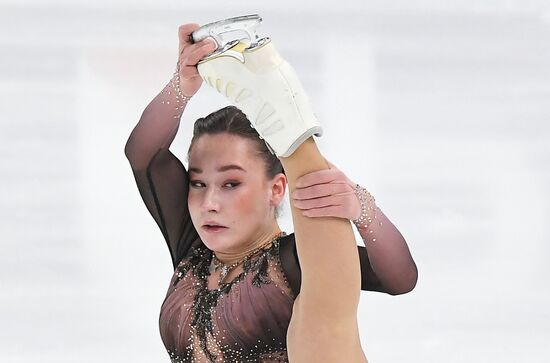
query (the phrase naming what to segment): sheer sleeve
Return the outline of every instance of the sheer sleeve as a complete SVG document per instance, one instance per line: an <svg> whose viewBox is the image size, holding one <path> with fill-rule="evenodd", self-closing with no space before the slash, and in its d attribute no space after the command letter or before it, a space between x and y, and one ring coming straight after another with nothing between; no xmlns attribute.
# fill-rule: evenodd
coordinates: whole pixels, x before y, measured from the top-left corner
<svg viewBox="0 0 550 363"><path fill-rule="evenodd" d="M396 295L409 292L415 287L418 277L418 270L404 237L391 221L379 207L375 205L372 222L367 228L357 228L360 234L366 247L363 254L360 249L361 268L363 277L362 285L368 286L369 290L385 292L392 295Z"/></svg>
<svg viewBox="0 0 550 363"><path fill-rule="evenodd" d="M187 204L187 197L189 188L187 171L181 162L169 149L178 131L181 115L185 106L185 102L178 99L169 83L148 105L143 112L139 121L131 133L125 145L125 154L130 163L133 174L140 194L147 208L159 227L168 246L174 268L190 251L191 247L199 245L201 242L191 220Z"/></svg>
<svg viewBox="0 0 550 363"><path fill-rule="evenodd" d="M382 283L374 271L371 265L368 255L367 249L362 246L357 246L360 261L361 277L361 290L368 291L387 292L382 284Z"/></svg>
<svg viewBox="0 0 550 363"><path fill-rule="evenodd" d="M376 205L376 212L373 212L373 221L367 229L358 228L366 247L357 246L360 261L361 279L361 290L381 292L393 295L407 293L413 289L417 281L418 271L405 240L400 232L380 209ZM287 279L295 295L299 293L301 282L301 271L295 244L294 234L290 234L287 241L281 245L280 258Z"/></svg>
<svg viewBox="0 0 550 363"><path fill-rule="evenodd" d="M300 265L296 249L294 234L293 233L285 237L285 242L281 244L280 255L281 264L288 282L295 296L299 294L301 283L301 272ZM361 290L370 291L387 292L371 266L366 248L362 246L357 246L360 260L361 278Z"/></svg>

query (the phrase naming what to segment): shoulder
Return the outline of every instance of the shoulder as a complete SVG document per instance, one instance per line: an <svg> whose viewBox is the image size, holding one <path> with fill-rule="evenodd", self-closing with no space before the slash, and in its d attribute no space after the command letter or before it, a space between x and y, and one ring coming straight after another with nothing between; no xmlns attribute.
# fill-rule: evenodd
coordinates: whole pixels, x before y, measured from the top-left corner
<svg viewBox="0 0 550 363"><path fill-rule="evenodd" d="M286 243L294 243L295 241L295 235L293 231L292 233L282 236L279 240L281 244Z"/></svg>
<svg viewBox="0 0 550 363"><path fill-rule="evenodd" d="M202 241L199 240L200 243L190 247L186 255L181 258L176 265L176 268L183 265L191 265L195 266L200 262L207 257L210 257L209 253L211 252Z"/></svg>
<svg viewBox="0 0 550 363"><path fill-rule="evenodd" d="M281 260L285 259L286 260L295 258L297 264L297 255L296 251L295 236L293 232L284 236L279 239L279 252Z"/></svg>
<svg viewBox="0 0 550 363"><path fill-rule="evenodd" d="M279 239L279 257L283 271L296 297L299 293L301 282L301 271L297 254L295 242L295 236L293 232Z"/></svg>

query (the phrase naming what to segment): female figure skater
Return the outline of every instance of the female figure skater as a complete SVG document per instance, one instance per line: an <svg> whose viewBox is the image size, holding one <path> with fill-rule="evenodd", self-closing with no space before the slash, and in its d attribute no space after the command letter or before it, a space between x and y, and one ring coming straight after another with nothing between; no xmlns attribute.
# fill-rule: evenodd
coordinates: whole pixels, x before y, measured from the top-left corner
<svg viewBox="0 0 550 363"><path fill-rule="evenodd" d="M356 317L360 290L377 291L395 295L413 290L417 280L417 269L402 235L376 205L368 192L352 182L340 171L321 156L312 137L295 144L295 150L286 157L274 155L244 113L235 106L228 106L196 121L188 154L189 170L168 150L178 130L181 116L189 99L197 92L203 81L197 70L197 63L217 47L209 40L189 44L189 34L200 25L186 24L179 27L179 56L177 69L169 83L147 106L124 147L140 193L149 211L159 226L168 245L174 270L160 313L159 323L162 339L172 362L367 362L360 343ZM281 231L277 223L278 207L284 196L287 182L290 189L292 214L295 232L289 235ZM349 220L353 221L363 238L366 248L356 244Z"/></svg>

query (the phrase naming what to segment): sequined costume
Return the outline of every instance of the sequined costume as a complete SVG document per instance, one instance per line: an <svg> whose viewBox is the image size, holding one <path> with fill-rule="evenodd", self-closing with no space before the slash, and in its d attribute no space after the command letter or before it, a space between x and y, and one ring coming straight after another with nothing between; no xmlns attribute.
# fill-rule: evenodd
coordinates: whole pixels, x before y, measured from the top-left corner
<svg viewBox="0 0 550 363"><path fill-rule="evenodd" d="M258 257L247 262L238 276L216 289L207 290L205 280L213 253L205 247L197 248L177 266L165 299L162 305L159 323L161 335L173 362L287 362L286 345L286 333L292 310L292 306L295 296L283 274L279 257L280 243L290 243L290 237L286 236L270 246Z"/></svg>
<svg viewBox="0 0 550 363"><path fill-rule="evenodd" d="M243 268L243 272L233 279L229 279L217 289L209 290L205 281L213 254L202 242L192 222L187 205L189 182L187 172L181 161L168 149L178 131L181 113L174 116L174 108L165 106L168 100L174 103L174 95L168 94L168 85L146 108L126 144L125 153L129 161L141 196L148 210L158 225L168 246L174 271L163 303L160 310L159 325L161 337L172 362L287 362L286 345L286 334L291 315L293 302L300 290L301 274L296 249L294 234L283 236ZM361 290L385 291L370 265L365 247L358 246L361 269Z"/></svg>

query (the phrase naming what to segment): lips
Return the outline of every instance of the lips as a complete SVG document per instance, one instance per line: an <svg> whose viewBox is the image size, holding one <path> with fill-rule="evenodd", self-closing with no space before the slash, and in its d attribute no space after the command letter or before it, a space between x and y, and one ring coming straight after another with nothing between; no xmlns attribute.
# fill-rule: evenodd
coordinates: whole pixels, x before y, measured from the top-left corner
<svg viewBox="0 0 550 363"><path fill-rule="evenodd" d="M203 227L215 227L228 228L214 221L206 221L203 225Z"/></svg>
<svg viewBox="0 0 550 363"><path fill-rule="evenodd" d="M208 233L219 233L224 231L229 228L222 226L212 224L214 225L210 225L206 224L202 226L202 228L203 230Z"/></svg>

